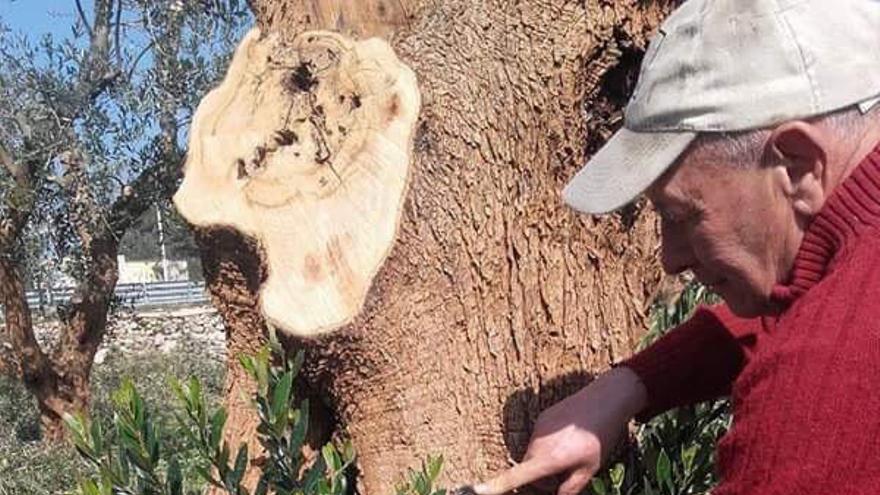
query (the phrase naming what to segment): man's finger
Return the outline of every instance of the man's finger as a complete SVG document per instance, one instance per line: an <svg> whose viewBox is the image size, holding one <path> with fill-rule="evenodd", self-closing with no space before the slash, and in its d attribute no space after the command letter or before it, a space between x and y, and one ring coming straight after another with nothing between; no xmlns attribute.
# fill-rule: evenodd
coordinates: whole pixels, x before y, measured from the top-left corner
<svg viewBox="0 0 880 495"><path fill-rule="evenodd" d="M582 492L594 474L594 471L588 468L580 468L580 469L573 471L565 481L560 486L556 495L576 495Z"/></svg>
<svg viewBox="0 0 880 495"><path fill-rule="evenodd" d="M538 459L532 459L512 467L491 480L472 487L478 495L502 495L516 489L555 473L552 467L543 462Z"/></svg>

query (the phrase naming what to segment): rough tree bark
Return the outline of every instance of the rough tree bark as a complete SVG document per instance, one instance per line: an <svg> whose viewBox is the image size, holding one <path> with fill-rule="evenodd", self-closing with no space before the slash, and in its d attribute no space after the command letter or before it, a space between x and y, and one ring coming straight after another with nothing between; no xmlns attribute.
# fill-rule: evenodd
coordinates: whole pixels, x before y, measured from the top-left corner
<svg viewBox="0 0 880 495"><path fill-rule="evenodd" d="M286 244L256 225L260 216L206 220L184 203L198 195L212 195L211 186L178 192L177 207L200 231L210 289L228 325L230 349L248 349L265 330L266 318L289 332L292 345L307 349L306 386L319 393L358 452L362 494L391 493L400 473L428 454L442 453L446 458L445 482L458 483L482 478L521 458L534 418L544 408L587 381L589 375L630 354L645 327L646 309L661 277L655 258L657 240L655 218L636 206L619 215L600 218L580 216L562 206L559 194L566 181L617 125L647 38L670 7L661 2L540 0L362 1L252 0L262 37L282 38L271 58L292 57L302 63L272 70L289 70L291 101L308 92L314 113L298 119L315 137L335 128L336 107L321 90L340 87L335 69L313 70L321 64L301 49L314 29L331 30L353 40L376 36L388 41L399 60L416 74L421 107L410 149L407 182L393 240L376 273L355 272L340 290L358 303L348 319L334 326L300 314L286 315L263 296L273 276L295 287L307 278L337 277L348 268L346 254L363 246L326 244L316 260L305 255L302 268L277 261L303 258L296 241L309 248L320 233L309 220L284 224L291 240ZM322 212L293 192L307 186L285 175L279 163L300 167L298 160L271 155L279 148L307 149L308 134L266 145L272 127L254 129L250 154L223 153L226 138L236 141L261 114L276 112L279 101L268 97L245 117L224 119L223 110L211 113L211 128L192 129L210 163L186 164L184 187L202 166L219 168L214 180L239 180L211 205L221 210L261 180L277 180L271 195L289 187L288 203L252 197L240 204L272 218L274 208L298 206L318 218ZM348 157L344 136L329 139L329 160L342 189L351 177L338 171ZM292 314L312 295L301 289L287 290ZM343 66L344 52L356 50L341 42L325 58ZM348 219L338 215L320 224L327 229L344 229ZM228 400L234 401L240 372L230 375ZM233 410L229 424L248 421L246 409ZM337 310L334 292L314 308ZM360 278L367 279L363 296L357 294ZM229 438L253 429L239 427ZM319 150L313 161L323 164Z"/></svg>
<svg viewBox="0 0 880 495"><path fill-rule="evenodd" d="M257 306L257 293L260 285L265 278L265 271L260 263L261 257L258 246L253 242L228 230L196 231L196 239L202 254L202 262L205 279L214 305L225 321L227 350L225 385L225 405L228 415L224 438L235 448L245 441L252 456L259 456L262 452L256 433L259 419L249 401L256 391L256 384L240 364L238 357L242 355L255 355L266 342L265 321ZM253 489L258 481L260 472L252 466L246 473L243 483L246 487ZM222 495L226 492L212 487L208 490L211 495Z"/></svg>

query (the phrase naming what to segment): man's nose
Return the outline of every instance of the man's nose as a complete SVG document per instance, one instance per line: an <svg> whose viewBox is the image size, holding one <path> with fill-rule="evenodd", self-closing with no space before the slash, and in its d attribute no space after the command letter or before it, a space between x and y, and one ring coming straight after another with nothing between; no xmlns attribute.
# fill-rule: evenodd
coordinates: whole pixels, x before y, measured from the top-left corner
<svg viewBox="0 0 880 495"><path fill-rule="evenodd" d="M692 250L685 234L680 232L675 232L671 229L663 228L661 236L661 263L665 272L672 274L677 274L693 268L695 261Z"/></svg>

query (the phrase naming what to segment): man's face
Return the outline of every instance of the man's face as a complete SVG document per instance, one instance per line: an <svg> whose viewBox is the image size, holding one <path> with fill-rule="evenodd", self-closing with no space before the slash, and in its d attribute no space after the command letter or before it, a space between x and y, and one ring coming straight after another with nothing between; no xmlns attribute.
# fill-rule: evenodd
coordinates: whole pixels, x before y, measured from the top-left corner
<svg viewBox="0 0 880 495"><path fill-rule="evenodd" d="M774 311L770 298L774 285L785 280L790 270L802 236L788 199L778 188L777 167L739 167L718 162L722 154L696 148L681 157L678 164L653 185L646 193L662 218L662 263L667 272L676 273L691 269L697 279L722 297L733 311L742 316L756 316Z"/></svg>

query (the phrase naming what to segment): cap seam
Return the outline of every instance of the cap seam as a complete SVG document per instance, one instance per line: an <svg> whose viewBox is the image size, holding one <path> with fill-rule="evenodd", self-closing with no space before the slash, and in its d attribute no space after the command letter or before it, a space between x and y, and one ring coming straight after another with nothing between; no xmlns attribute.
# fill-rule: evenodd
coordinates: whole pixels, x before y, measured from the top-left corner
<svg viewBox="0 0 880 495"><path fill-rule="evenodd" d="M656 60L663 46L667 36L667 34L661 26L656 34L657 38L649 46L645 54L646 57L640 67L640 72L649 70L652 65ZM624 115L626 114L626 110L643 88L644 81L642 77L639 77L625 108L624 109ZM653 51L651 49L653 43Z"/></svg>
<svg viewBox="0 0 880 495"><path fill-rule="evenodd" d="M819 89L814 76L809 67L805 51L793 28L790 23L786 14L789 9L785 11L781 11L776 19L781 22L795 46L799 56L803 72L810 86L811 92L811 96L812 112L817 112L820 106L819 98Z"/></svg>
<svg viewBox="0 0 880 495"><path fill-rule="evenodd" d="M743 132L757 130L766 129L784 122L786 120L776 120L763 125L752 126L748 127L736 127L726 128L705 126L707 127L699 127L689 124L682 124L678 127L639 128L630 126L625 122L623 127L633 132L646 133L680 133L684 132L693 133L720 133ZM792 117L788 120L807 119L818 117L851 107L858 107L859 104L876 98L880 100L880 92L878 92L844 104L832 106L820 106L814 109L812 114ZM872 108L880 104L879 100Z"/></svg>
<svg viewBox="0 0 880 495"><path fill-rule="evenodd" d="M784 6L780 5L779 0L774 0L775 8L767 11L755 12L742 12L731 15L727 18L730 20L754 19L780 15L794 8L796 8L804 4L812 3L816 0L793 0L788 4Z"/></svg>

